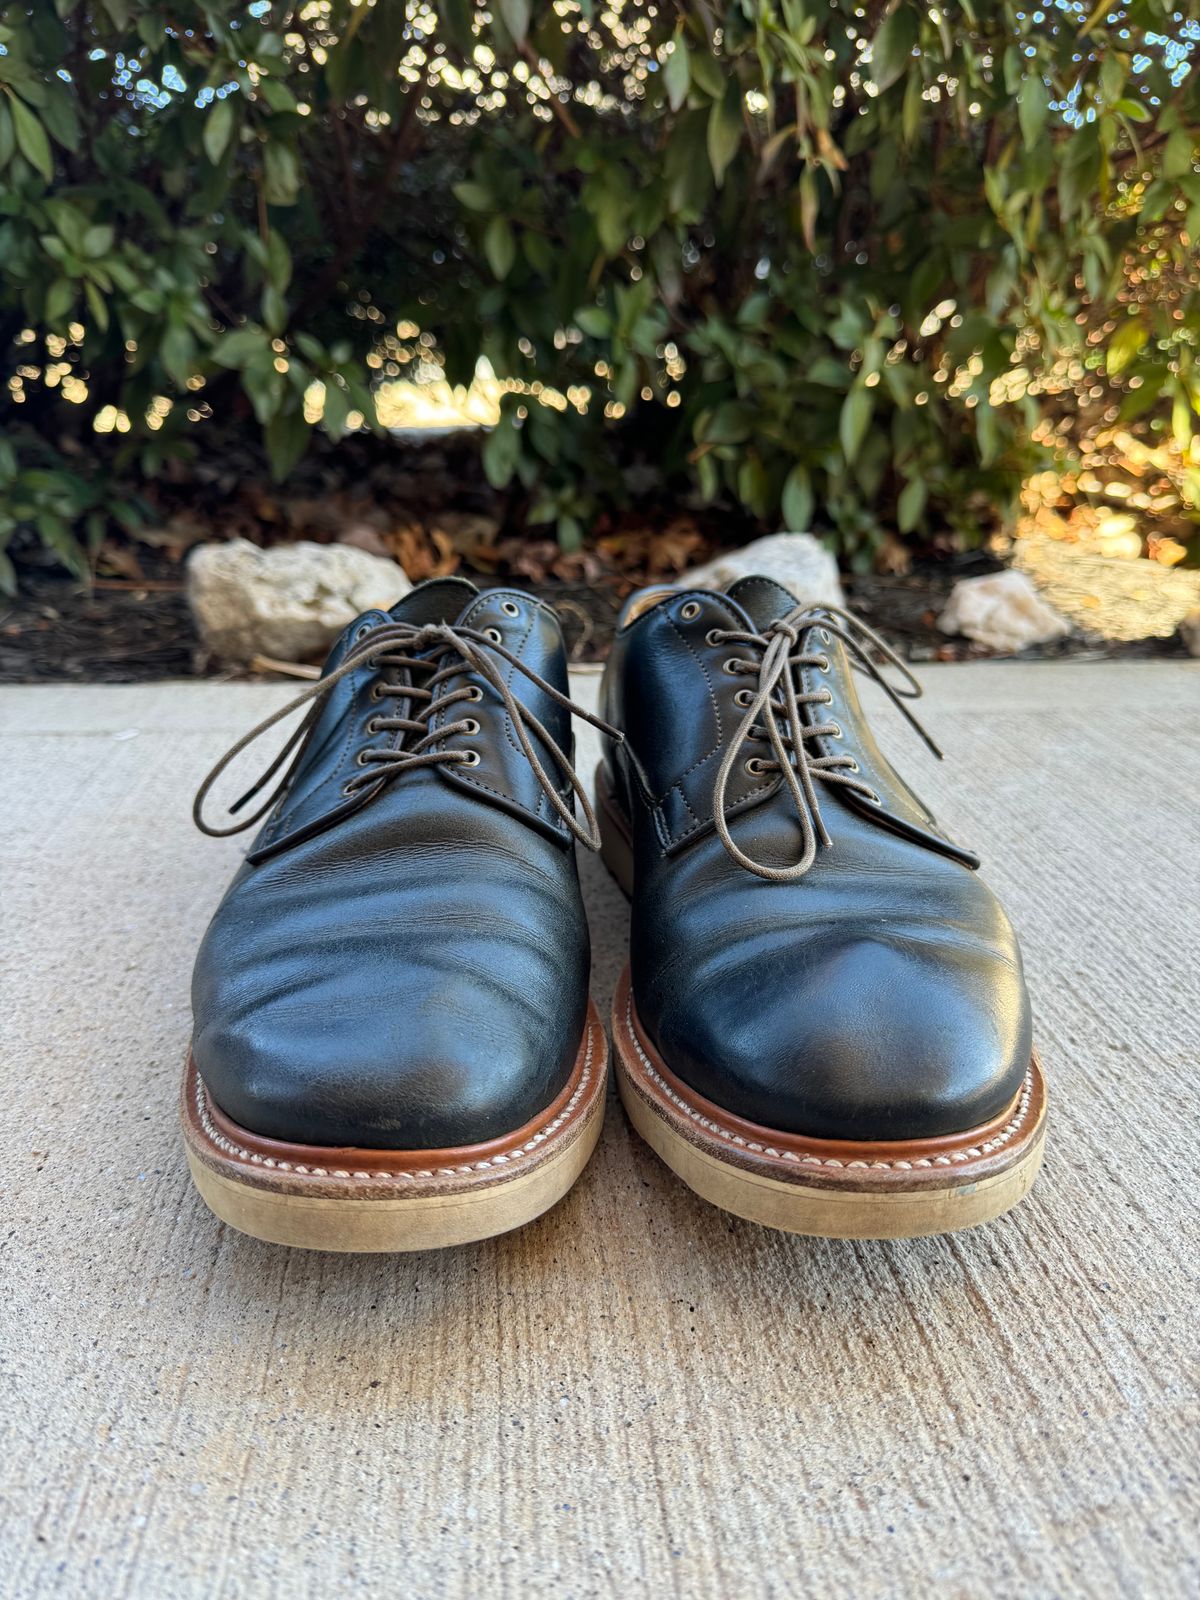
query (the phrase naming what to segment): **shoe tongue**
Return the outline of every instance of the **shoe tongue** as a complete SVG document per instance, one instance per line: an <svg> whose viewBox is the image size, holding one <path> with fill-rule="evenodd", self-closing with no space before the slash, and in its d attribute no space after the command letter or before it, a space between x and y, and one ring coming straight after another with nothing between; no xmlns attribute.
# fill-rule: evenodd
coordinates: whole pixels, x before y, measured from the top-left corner
<svg viewBox="0 0 1200 1600"><path fill-rule="evenodd" d="M421 626L446 622L456 622L463 611L479 594L477 587L467 579L455 576L430 579L417 585L391 608L390 615L393 620Z"/></svg>
<svg viewBox="0 0 1200 1600"><path fill-rule="evenodd" d="M787 589L768 577L759 575L749 575L738 579L726 591L729 597L741 606L756 628L760 631L797 608L799 602Z"/></svg>

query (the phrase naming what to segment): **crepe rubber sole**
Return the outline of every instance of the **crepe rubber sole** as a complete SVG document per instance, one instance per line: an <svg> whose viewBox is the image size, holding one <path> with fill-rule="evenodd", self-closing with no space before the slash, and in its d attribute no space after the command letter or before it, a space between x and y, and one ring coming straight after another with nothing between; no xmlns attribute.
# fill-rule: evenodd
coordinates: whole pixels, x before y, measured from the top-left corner
<svg viewBox="0 0 1200 1600"><path fill-rule="evenodd" d="M603 1118L608 1045L597 1009L589 1002L587 1021L570 1081L543 1113L518 1130L489 1142L450 1149L373 1150L292 1144L255 1135L227 1118L209 1096L190 1053L183 1077L181 1115L188 1165L200 1194L219 1219L244 1233L275 1244L338 1252L402 1252L464 1244L508 1232L537 1218L560 1200L580 1176L596 1145Z"/></svg>
<svg viewBox="0 0 1200 1600"><path fill-rule="evenodd" d="M858 1239L916 1237L960 1230L992 1220L1016 1205L1031 1189L1042 1162L1046 1123L1046 1092L1040 1064L1035 1054L1013 1103L989 1123L955 1134L922 1140L865 1142L816 1139L751 1123L706 1100L673 1073L638 1022L627 966L614 996L612 1019L615 1070L622 1103L637 1133L692 1190L711 1203L738 1216L780 1230L822 1237ZM627 894L632 893L633 861L627 827L597 774L604 861Z"/></svg>

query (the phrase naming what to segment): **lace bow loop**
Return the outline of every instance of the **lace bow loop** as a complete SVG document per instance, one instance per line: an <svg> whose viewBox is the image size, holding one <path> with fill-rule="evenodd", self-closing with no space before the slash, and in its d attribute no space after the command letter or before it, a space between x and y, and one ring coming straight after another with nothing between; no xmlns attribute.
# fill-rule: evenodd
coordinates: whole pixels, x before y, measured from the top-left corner
<svg viewBox="0 0 1200 1600"><path fill-rule="evenodd" d="M828 665L823 656L798 652L799 640L814 626L841 640L853 665L875 679L939 760L943 754L904 701L921 696L922 688L900 657L865 623L840 607L801 606L771 624L763 633L716 629L716 639L743 644L760 652L757 661L735 661L735 668L758 676L744 715L725 752L714 783L713 807L715 828L726 851L743 867L769 882L797 881L812 867L818 846L829 847L831 840L823 820L816 780L876 798L869 784L859 777L855 758L845 754L813 756L806 741L839 735L836 724L806 721L804 708L829 703L828 690L800 691L796 685L796 668ZM801 830L801 848L798 860L778 868L748 855L733 839L729 825L728 785L736 763L749 740L767 740L772 757L755 759L754 772L778 771L790 794ZM873 651L900 674L900 684L893 684L874 661Z"/></svg>

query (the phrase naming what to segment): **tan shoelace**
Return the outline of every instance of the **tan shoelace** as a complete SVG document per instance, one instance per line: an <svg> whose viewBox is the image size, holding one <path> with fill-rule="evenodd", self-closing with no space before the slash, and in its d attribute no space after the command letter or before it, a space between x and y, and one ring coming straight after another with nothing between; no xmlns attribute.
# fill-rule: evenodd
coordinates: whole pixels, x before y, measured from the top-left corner
<svg viewBox="0 0 1200 1600"><path fill-rule="evenodd" d="M834 606L800 606L761 633L714 629L709 634L710 643L737 643L761 652L757 660L730 657L725 669L732 674L757 674L757 683L740 726L728 746L715 780L713 802L715 827L724 847L741 866L770 882L789 882L804 876L814 861L818 842L826 848L831 844L818 801L815 780L857 791L876 803L879 797L859 775L856 760L848 754L812 756L805 741L819 737L838 738L842 732L836 723L805 723L801 713L804 706L832 703L828 689L798 693L794 669L807 666L827 670L830 662L819 652L796 653L801 634L818 627L839 638L851 653L852 661L877 681L939 759L943 754L903 701L924 692L903 661L871 628L850 613ZM789 866L777 867L753 859L734 842L729 828L726 796L729 779L747 740L768 740L773 754L770 758L752 758L746 764L752 774L780 771L791 794L801 826L803 844L800 858ZM890 684L870 655L873 649L902 674L903 687Z"/></svg>
<svg viewBox="0 0 1200 1600"><path fill-rule="evenodd" d="M478 732L475 720L464 718L432 728L434 714L460 702L478 702L483 690L472 684L439 695L440 685L465 668L485 679L498 694L538 783L556 813L578 841L596 850L600 842L595 815L585 790L569 759L539 720L514 694L495 659L499 656L560 705L619 742L623 735L598 717L576 704L513 655L493 633L441 624L419 627L405 622L380 623L352 644L340 666L255 726L222 756L199 786L193 806L193 820L202 832L219 838L248 829L270 810L290 781L333 687L351 672L370 663L381 671L372 692L377 700L390 697L412 701L417 715L410 717L377 714L367 726L371 733L403 733L414 738L400 748L365 748L357 758L363 771L350 777L343 790L347 794L415 768L438 765L474 766L480 758L474 750L429 748L433 743ZM237 756L269 729L311 700L309 711L267 769L229 809L235 815L284 768L282 776L258 810L227 828L210 825L203 817L203 805L214 783ZM530 739L530 731L542 742L559 771L567 778L583 812L586 825L581 825L542 763ZM383 675L404 671L427 674L421 684Z"/></svg>

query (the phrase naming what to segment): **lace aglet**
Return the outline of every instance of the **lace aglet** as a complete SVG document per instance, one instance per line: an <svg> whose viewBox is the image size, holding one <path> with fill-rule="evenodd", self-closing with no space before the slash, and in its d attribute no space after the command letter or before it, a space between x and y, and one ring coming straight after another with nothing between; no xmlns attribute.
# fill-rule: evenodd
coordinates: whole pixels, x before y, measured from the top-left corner
<svg viewBox="0 0 1200 1600"><path fill-rule="evenodd" d="M234 802L228 806L229 815L235 815L245 807L264 787L264 781L260 780L256 783Z"/></svg>

